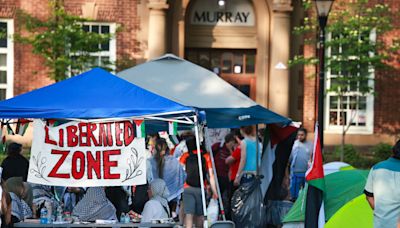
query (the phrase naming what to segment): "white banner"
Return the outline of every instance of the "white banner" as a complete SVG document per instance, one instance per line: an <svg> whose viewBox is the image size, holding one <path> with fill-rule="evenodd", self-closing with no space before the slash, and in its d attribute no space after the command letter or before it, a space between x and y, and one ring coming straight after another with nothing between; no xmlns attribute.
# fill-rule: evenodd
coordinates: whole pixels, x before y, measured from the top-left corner
<svg viewBox="0 0 400 228"><path fill-rule="evenodd" d="M30 160L28 182L47 185L59 186L82 187L105 186L137 185L146 184L146 171L145 138L135 138L136 130L136 124L132 121L127 121L100 123L81 122L73 121L58 125L47 124L40 120L35 120L33 124L34 128L34 134Z"/></svg>

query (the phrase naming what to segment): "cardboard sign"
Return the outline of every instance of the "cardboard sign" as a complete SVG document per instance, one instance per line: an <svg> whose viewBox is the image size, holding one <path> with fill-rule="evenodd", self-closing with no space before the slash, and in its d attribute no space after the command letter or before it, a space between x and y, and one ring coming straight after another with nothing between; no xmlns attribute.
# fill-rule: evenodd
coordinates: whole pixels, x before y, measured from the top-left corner
<svg viewBox="0 0 400 228"><path fill-rule="evenodd" d="M146 172L145 139L136 137L136 124L132 121L125 121L101 123L80 122L74 121L68 122L55 127L40 120L35 120L33 124L34 128L34 134L29 166L28 182L47 185L78 187L137 185L146 184Z"/></svg>

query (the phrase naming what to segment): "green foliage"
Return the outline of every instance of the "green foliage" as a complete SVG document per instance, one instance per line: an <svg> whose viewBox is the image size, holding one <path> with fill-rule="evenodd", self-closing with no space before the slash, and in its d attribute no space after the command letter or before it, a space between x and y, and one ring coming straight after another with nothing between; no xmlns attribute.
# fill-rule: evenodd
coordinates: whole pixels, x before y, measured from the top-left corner
<svg viewBox="0 0 400 228"><path fill-rule="evenodd" d="M126 69L130 68L136 65L136 60L132 58L127 55L124 55L116 61L116 70L119 72Z"/></svg>
<svg viewBox="0 0 400 228"><path fill-rule="evenodd" d="M344 144L344 162L348 163L353 166L355 167L359 167L362 162L361 163L362 158L361 157L354 147L354 146L350 144L346 144L345 146ZM335 147L334 154L336 154L338 157L341 151L341 146L337 146L339 147Z"/></svg>
<svg viewBox="0 0 400 228"><path fill-rule="evenodd" d="M0 39L3 39L7 37L7 34L6 29L2 28L0 28Z"/></svg>
<svg viewBox="0 0 400 228"><path fill-rule="evenodd" d="M83 23L88 21L85 19L71 15L66 12L60 1L53 0L50 5L52 13L50 17L43 20L32 16L21 10L17 11L18 23L22 27L16 31L24 29L29 33L21 32L15 33L15 40L24 44L32 45L33 53L43 57L46 65L50 70L50 77L55 80L59 81L75 74L96 66L96 64L90 54L101 51L101 44L107 43L113 34L102 34L83 31ZM102 66L106 65L110 65L110 62L103 62Z"/></svg>
<svg viewBox="0 0 400 228"><path fill-rule="evenodd" d="M325 44L325 48L329 49L332 54L325 58L326 62L326 70L329 69L338 76L330 86L329 91L334 92L339 96L343 96L350 90L356 90L361 94L373 93L373 89L368 82L372 79L370 75L372 70L387 66L384 61L397 52L400 46L395 40L390 44L385 43L380 36L393 29L393 15L388 6L381 4L376 4L371 7L367 5L368 0L359 0L351 2L338 2L340 10L332 10L329 16L329 22L325 30L331 34L331 38ZM315 17L311 18L305 17L301 26L295 27L293 33L297 35L303 35L315 33L317 26L317 21ZM314 65L318 64L314 57L306 58L303 56L296 56L290 62L291 66L299 64L302 65ZM303 0L303 5L308 10L312 4L309 0ZM312 42L312 39L308 39L304 42ZM346 10L342 10L345 6ZM375 40L372 36L376 36Z"/></svg>
<svg viewBox="0 0 400 228"><path fill-rule="evenodd" d="M384 143L380 143L370 148L362 147L356 147L347 143L344 147L344 162L349 164L356 168L363 169L370 169L374 165L379 162L388 159L392 154L392 146L388 144ZM326 147L324 153L324 162L326 163L340 160L341 146L336 146L333 148Z"/></svg>
<svg viewBox="0 0 400 228"><path fill-rule="evenodd" d="M374 154L374 159L375 163L385 160L392 156L392 146L388 144L384 143L380 143L376 145L372 148L373 156Z"/></svg>

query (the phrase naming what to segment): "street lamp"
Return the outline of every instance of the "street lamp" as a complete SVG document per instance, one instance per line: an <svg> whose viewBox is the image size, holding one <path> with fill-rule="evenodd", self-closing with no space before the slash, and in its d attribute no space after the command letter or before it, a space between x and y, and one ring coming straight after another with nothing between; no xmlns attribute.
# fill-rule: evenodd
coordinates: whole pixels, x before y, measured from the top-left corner
<svg viewBox="0 0 400 228"><path fill-rule="evenodd" d="M325 83L324 85L325 79L325 29L330 11L334 0L315 0L315 4L317 9L318 18L320 31L319 32L319 50L318 48L319 54L319 82L318 105L318 114L319 132L321 147L322 150L324 146L323 140L324 124L324 91Z"/></svg>

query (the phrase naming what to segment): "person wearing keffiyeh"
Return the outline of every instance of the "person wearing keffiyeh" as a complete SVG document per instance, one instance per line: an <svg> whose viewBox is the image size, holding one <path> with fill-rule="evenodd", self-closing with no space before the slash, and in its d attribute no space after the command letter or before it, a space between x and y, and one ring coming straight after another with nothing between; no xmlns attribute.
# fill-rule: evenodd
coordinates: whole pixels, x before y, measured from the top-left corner
<svg viewBox="0 0 400 228"><path fill-rule="evenodd" d="M25 191L25 188L22 177L12 177L7 180L6 183L7 190L8 190L11 197L12 202L11 207L11 213L13 222L23 221L26 218L31 218L32 216L32 211L28 204L23 200L24 196L23 195Z"/></svg>
<svg viewBox="0 0 400 228"><path fill-rule="evenodd" d="M154 179L150 184L149 190L148 192L150 200L146 203L144 209L142 213L141 223L148 223L152 221L150 220L157 219L163 219L171 217L171 215L167 200L169 196L169 191L166 185L164 180L160 179Z"/></svg>
<svg viewBox="0 0 400 228"><path fill-rule="evenodd" d="M73 210L72 215L78 217L80 221L94 221L98 219L107 220L117 220L116 214L116 210L112 203L107 199L104 188L102 187L91 187L87 189L86 193L83 197L78 203Z"/></svg>

